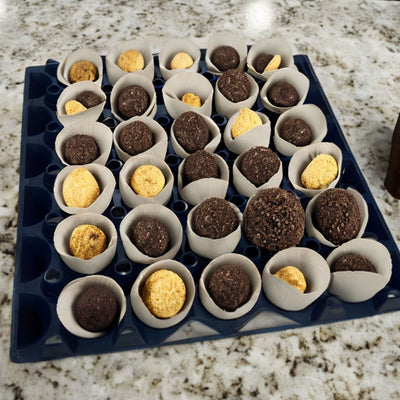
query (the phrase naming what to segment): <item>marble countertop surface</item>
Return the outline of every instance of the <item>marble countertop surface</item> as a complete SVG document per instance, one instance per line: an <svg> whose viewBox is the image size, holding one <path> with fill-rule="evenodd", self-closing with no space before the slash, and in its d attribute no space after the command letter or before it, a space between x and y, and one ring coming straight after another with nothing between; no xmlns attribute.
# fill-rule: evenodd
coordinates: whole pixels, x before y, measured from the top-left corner
<svg viewBox="0 0 400 400"><path fill-rule="evenodd" d="M209 36L220 30L234 30L250 44L264 37L284 36L296 54L308 55L352 150L396 241L400 244L400 203L386 192L383 185L390 149L391 135L400 110L400 2L377 0L356 1L258 0L215 0L196 2L151 0L94 2L85 0L80 2L35 0L27 2L1 0L0 5L0 33L3 41L0 59L0 106L2 114L0 125L0 259L1 267L0 290L0 399L71 399L81 397L104 399L118 398L165 399L243 399L247 398L341 400L400 399L400 312L327 325L213 341L95 356L88 356L28 364L15 364L9 360L11 313L18 204L19 159L24 73L25 67L44 64L48 58L60 60L68 53L80 47L90 47L104 55L115 42L138 37L148 40L153 52L158 52L163 40L173 37L189 37L200 47L206 47Z"/></svg>

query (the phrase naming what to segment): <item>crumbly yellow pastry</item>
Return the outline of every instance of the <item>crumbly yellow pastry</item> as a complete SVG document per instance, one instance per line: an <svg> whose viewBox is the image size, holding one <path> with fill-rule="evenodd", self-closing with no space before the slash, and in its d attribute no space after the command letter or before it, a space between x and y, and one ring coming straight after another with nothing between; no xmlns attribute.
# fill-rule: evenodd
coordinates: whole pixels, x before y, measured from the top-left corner
<svg viewBox="0 0 400 400"><path fill-rule="evenodd" d="M144 67L144 60L143 56L139 51L132 49L131 49L124 52L120 55L118 59L117 64L121 69L127 72L133 72L138 70L142 70Z"/></svg>
<svg viewBox="0 0 400 400"><path fill-rule="evenodd" d="M69 207L87 208L100 196L100 188L98 183L90 171L82 167L74 169L68 174L63 183L62 192L65 203Z"/></svg>
<svg viewBox="0 0 400 400"><path fill-rule="evenodd" d="M320 154L311 161L307 166L301 175L301 181L304 186L308 189L321 189L326 188L336 179L338 172L338 166L335 158L330 155L326 154Z"/></svg>
<svg viewBox="0 0 400 400"><path fill-rule="evenodd" d="M71 83L88 80L89 81L95 81L98 77L98 73L97 68L92 62L88 61L82 61L75 62L70 69L69 74L69 79Z"/></svg>
<svg viewBox="0 0 400 400"><path fill-rule="evenodd" d="M69 100L65 105L65 110L67 115L70 115L79 113L84 111L88 109L82 104L76 100Z"/></svg>
<svg viewBox="0 0 400 400"><path fill-rule="evenodd" d="M192 93L185 93L182 98L182 102L183 102L191 106L199 108L200 106L201 108L201 101L200 97Z"/></svg>
<svg viewBox="0 0 400 400"><path fill-rule="evenodd" d="M303 293L304 293L307 287L307 284L304 276L302 272L297 268L293 266L288 266L281 268L275 273L273 275L281 279L299 290Z"/></svg>
<svg viewBox="0 0 400 400"><path fill-rule="evenodd" d="M279 55L274 55L274 56L271 60L267 65L264 70L264 72L273 70L278 69L281 63L281 56Z"/></svg>
<svg viewBox="0 0 400 400"><path fill-rule="evenodd" d="M193 60L190 55L184 52L178 52L172 59L170 64L170 68L173 69L185 69L191 67L193 64Z"/></svg>
<svg viewBox="0 0 400 400"><path fill-rule="evenodd" d="M142 165L135 170L131 178L130 184L132 188L138 195L146 197L153 197L159 194L163 188L165 184L165 178L162 172L158 167L151 165Z"/></svg>
<svg viewBox="0 0 400 400"><path fill-rule="evenodd" d="M186 298L186 288L184 283L180 276L174 272L164 269L153 272L146 281L141 294L142 300L152 314L159 318L169 318L177 314L183 306Z"/></svg>
<svg viewBox="0 0 400 400"><path fill-rule="evenodd" d="M102 253L106 249L107 245L107 237L101 229L94 225L80 225L75 228L72 233L69 242L70 251L73 256L86 260L90 259Z"/></svg>
<svg viewBox="0 0 400 400"><path fill-rule="evenodd" d="M262 121L257 113L247 108L241 109L239 114L234 121L232 127L232 137L235 138L244 133L257 126L262 125Z"/></svg>

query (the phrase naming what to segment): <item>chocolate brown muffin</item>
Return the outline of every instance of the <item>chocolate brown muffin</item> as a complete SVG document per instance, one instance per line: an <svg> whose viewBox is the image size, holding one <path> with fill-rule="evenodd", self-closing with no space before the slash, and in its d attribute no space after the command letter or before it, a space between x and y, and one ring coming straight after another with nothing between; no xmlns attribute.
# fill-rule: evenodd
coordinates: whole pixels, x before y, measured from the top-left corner
<svg viewBox="0 0 400 400"><path fill-rule="evenodd" d="M193 213L191 222L193 231L199 236L206 237L213 239L218 239L226 236L232 232L238 227L239 223L238 217L228 201L221 198L210 198L205 200L197 206Z"/></svg>
<svg viewBox="0 0 400 400"><path fill-rule="evenodd" d="M251 284L250 279L246 272L238 265L224 265L217 268L211 275L208 282L207 289L211 297L217 306L227 311L234 311L248 301L251 291Z"/></svg>
<svg viewBox="0 0 400 400"><path fill-rule="evenodd" d="M120 94L118 98L118 109L120 114L124 119L128 119L134 116L142 115L146 111L149 106L150 102L150 98L146 90L141 87L137 85L133 85L123 89Z"/></svg>
<svg viewBox="0 0 400 400"><path fill-rule="evenodd" d="M66 141L64 145L64 158L67 163L71 165L81 165L88 164L92 162L97 159L100 155L100 151L96 141L92 136L84 134L78 134L73 136Z"/></svg>
<svg viewBox="0 0 400 400"><path fill-rule="evenodd" d="M249 201L244 214L244 229L247 237L251 243L261 248L272 252L276 252L286 248L296 246L300 241L304 233L305 223L305 215L301 203L294 193L280 188L269 188L259 192Z"/></svg>
<svg viewBox="0 0 400 400"><path fill-rule="evenodd" d="M149 128L144 122L140 121L133 121L124 127L121 131L118 138L118 142L121 149L130 155L135 155L143 152L147 150L153 146L154 142L153 134Z"/></svg>
<svg viewBox="0 0 400 400"><path fill-rule="evenodd" d="M173 125L173 130L175 138L185 151L189 153L193 153L198 150L203 150L209 141L210 139L210 130L204 118L199 114L191 110L180 115L175 121Z"/></svg>
<svg viewBox="0 0 400 400"><path fill-rule="evenodd" d="M347 254L338 258L331 268L331 272L346 271L364 271L376 273L376 269L372 263L365 257L361 255L355 254Z"/></svg>
<svg viewBox="0 0 400 400"><path fill-rule="evenodd" d="M324 190L316 200L313 215L313 220L316 227L323 235L326 239L335 244L339 244L349 240L355 238L359 232L361 227L361 217L358 205L354 197L347 190L336 188Z"/></svg>
<svg viewBox="0 0 400 400"><path fill-rule="evenodd" d="M236 49L230 46L220 46L213 51L210 57L211 62L221 71L225 71L229 69L234 69L238 67L240 62L240 58L239 54Z"/></svg>
<svg viewBox="0 0 400 400"><path fill-rule="evenodd" d="M95 93L91 91L84 91L77 96L76 100L82 104L87 108L95 107L96 106L100 104L104 101L100 96Z"/></svg>
<svg viewBox="0 0 400 400"><path fill-rule="evenodd" d="M279 132L281 138L292 144L296 146L304 146L309 145L312 141L312 132L310 127L303 119L297 118L293 118L285 121L282 125Z"/></svg>
<svg viewBox="0 0 400 400"><path fill-rule="evenodd" d="M280 165L280 161L278 155L269 148L262 146L255 146L245 152L240 161L238 167L241 173L253 184L258 187L265 183L274 175L278 172Z"/></svg>
<svg viewBox="0 0 400 400"><path fill-rule="evenodd" d="M219 178L219 169L217 163L212 155L208 152L204 150L199 150L187 157L184 162L182 170L182 174L184 185L200 179L207 178Z"/></svg>
<svg viewBox="0 0 400 400"><path fill-rule="evenodd" d="M236 103L247 99L250 95L251 90L251 86L250 82L248 78L244 72L237 69L231 69L224 72L220 77L217 82L218 87L221 93L230 101Z"/></svg>
<svg viewBox="0 0 400 400"><path fill-rule="evenodd" d="M262 73L263 73L265 69L272 59L273 59L274 55L272 54L268 54L262 53L257 56L254 62L254 67L257 72L261 74Z"/></svg>
<svg viewBox="0 0 400 400"><path fill-rule="evenodd" d="M296 105L299 101L299 96L296 90L290 83L282 81L277 83L270 88L267 95L270 102L274 105L278 107L291 107Z"/></svg>

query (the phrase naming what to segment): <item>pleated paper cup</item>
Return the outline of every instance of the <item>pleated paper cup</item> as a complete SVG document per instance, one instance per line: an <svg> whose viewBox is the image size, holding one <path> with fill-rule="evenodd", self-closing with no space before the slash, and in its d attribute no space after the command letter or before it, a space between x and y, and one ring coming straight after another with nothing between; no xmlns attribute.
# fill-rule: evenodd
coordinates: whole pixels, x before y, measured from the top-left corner
<svg viewBox="0 0 400 400"><path fill-rule="evenodd" d="M118 66L118 59L121 54L129 50L134 50L138 51L142 54L144 61L144 66L142 70L131 72L131 74L139 74L144 76L148 79L152 81L154 76L154 59L147 41L140 39L135 39L127 41L121 42L114 45L106 56L106 66L108 80L112 86L123 76L130 73L125 71Z"/></svg>
<svg viewBox="0 0 400 400"><path fill-rule="evenodd" d="M144 123L148 126L151 131L153 135L154 143L152 147L145 151L139 154L148 155L152 155L161 159L164 159L167 151L168 143L168 137L166 132L164 128L156 121L152 118L148 116L136 116L138 117L133 117L126 121L122 122L115 128L113 138L113 142L118 158L124 162L133 156L123 150L122 150L119 144L119 137L122 129L131 123L135 121L140 121Z"/></svg>
<svg viewBox="0 0 400 400"><path fill-rule="evenodd" d="M174 119L178 118L183 113L189 111L194 111L205 115L211 118L212 110L213 88L210 82L202 75L198 73L188 71L177 73L166 82L162 90L163 98L165 106L169 115ZM195 107L185 103L181 100L184 94L191 93L197 95L201 100L201 107Z"/></svg>
<svg viewBox="0 0 400 400"><path fill-rule="evenodd" d="M175 213L168 208L159 204L142 204L136 207L127 214L121 222L120 227L120 234L125 252L129 259L140 264L151 264L158 261L168 259L173 259L179 250L182 242L183 232L181 224ZM145 217L157 220L161 222L166 226L169 235L170 243L168 251L164 254L158 257L150 257L139 250L131 240L132 228L135 223Z"/></svg>
<svg viewBox="0 0 400 400"><path fill-rule="evenodd" d="M241 317L249 312L255 305L258 299L261 289L261 276L255 264L249 259L241 254L233 253L228 253L220 256L211 261L202 272L199 282L199 293L201 302L208 312L209 312L216 317L225 320L229 320ZM233 311L227 311L219 307L213 300L208 291L208 283L211 275L216 269L225 265L238 265L249 277L251 285L251 292L249 298L245 304Z"/></svg>
<svg viewBox="0 0 400 400"><path fill-rule="evenodd" d="M73 64L79 61L88 61L92 63L96 66L98 73L98 78L93 82L98 86L102 86L103 74L103 65L101 57L98 53L89 48L81 48L71 53L65 57L60 63L57 69L57 78L59 82L67 86L72 84L69 79L69 72Z"/></svg>
<svg viewBox="0 0 400 400"><path fill-rule="evenodd" d="M330 272L328 264L320 254L313 250L306 248L296 247L292 247L280 251L273 256L267 263L264 268L262 276L263 286L264 293L270 302L282 309L289 311L298 311L307 307L322 295L328 287L330 279ZM299 269L303 274L307 283L307 287L304 293L281 279L273 275L282 267L293 266Z"/></svg>
<svg viewBox="0 0 400 400"><path fill-rule="evenodd" d="M64 328L74 335L82 338L91 339L97 338L105 335L109 331L97 332L88 331L81 327L74 316L74 304L79 295L91 287L96 286L104 286L111 290L114 294L117 301L119 312L118 324L121 322L126 312L126 299L122 289L112 278L100 275L94 275L76 279L67 284L61 292L58 299L56 309L58 317ZM114 325L111 329L115 329Z"/></svg>
<svg viewBox="0 0 400 400"><path fill-rule="evenodd" d="M303 104L305 100L308 93L309 87L309 81L306 76L295 69L291 68L284 68L275 72L266 82L260 91L260 96L263 106L267 109L273 112L280 114L292 108L293 107L278 107L271 103L268 97L268 93L269 89L279 82L286 82L290 84L295 88L297 92L299 97L299 102L294 106L298 106Z"/></svg>
<svg viewBox="0 0 400 400"><path fill-rule="evenodd" d="M66 166L58 173L54 183L54 196L58 206L65 212L69 214L78 214L86 212L90 212L102 214L110 204L116 183L113 173L105 166L96 163L92 163L81 166ZM82 167L87 169L95 178L100 188L100 195L89 207L83 208L67 206L64 200L62 192L64 180L73 170Z"/></svg>
<svg viewBox="0 0 400 400"><path fill-rule="evenodd" d="M99 148L99 157L92 162L98 164L105 165L109 157L112 146L113 135L110 129L102 123L90 121L84 121L82 122L69 125L63 128L57 135L55 143L55 148L57 155L63 164L70 165L65 159L64 156L65 142L77 134L84 134L93 137Z"/></svg>
<svg viewBox="0 0 400 400"><path fill-rule="evenodd" d="M369 260L374 266L377 272L376 273L364 271L340 271L331 273L331 278L328 291L342 300L350 303L366 301L371 298L377 293L384 288L391 278L392 270L392 262L390 254L387 248L381 243L372 239L365 239L361 238L351 240L333 250L326 260L331 269L340 256L348 254L355 254L363 256Z"/></svg>
<svg viewBox="0 0 400 400"><path fill-rule="evenodd" d="M286 121L292 119L303 119L310 127L312 134L312 140L310 144L322 142L327 133L327 123L326 118L320 108L312 104L301 104L303 105L296 106L282 113L279 117L276 123L273 137L275 148L276 146L277 151L285 156L291 156L298 150L302 148L291 143L282 138L280 135L281 128Z"/></svg>
<svg viewBox="0 0 400 400"><path fill-rule="evenodd" d="M198 70L200 58L200 51L198 47L189 39L183 38L171 38L163 43L162 47L159 54L159 61L160 71L163 78L166 81L176 74L183 72L197 72ZM190 55L194 63L189 68L183 69L171 69L170 66L171 61L176 54L182 52L184 52Z"/></svg>
<svg viewBox="0 0 400 400"><path fill-rule="evenodd" d="M332 142L323 142L319 143L315 143L304 147L297 151L292 157L289 163L288 170L288 177L294 188L309 197L313 197L320 193L327 188L332 188L336 186L340 178L342 165L342 153L340 148ZM333 157L336 161L338 170L337 177L330 183L328 187L319 189L309 189L304 186L301 181L301 176L306 167L320 154L327 154Z"/></svg>
<svg viewBox="0 0 400 400"><path fill-rule="evenodd" d="M189 270L182 264L174 260L162 260L150 265L143 270L139 275L132 287L130 295L131 303L133 311L140 320L145 324L153 328L160 329L172 327L182 321L188 314L193 304L195 293L195 286L193 278ZM180 276L184 283L186 288L186 298L182 309L175 315L169 318L158 318L152 314L144 303L141 296L144 285L149 275L161 269L165 269L174 272Z"/></svg>

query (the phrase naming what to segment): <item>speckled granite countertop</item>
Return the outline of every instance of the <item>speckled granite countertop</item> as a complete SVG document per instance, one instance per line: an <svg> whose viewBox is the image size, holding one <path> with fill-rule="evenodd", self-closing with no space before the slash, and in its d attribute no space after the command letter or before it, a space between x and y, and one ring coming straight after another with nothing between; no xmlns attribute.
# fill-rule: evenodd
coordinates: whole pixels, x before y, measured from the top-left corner
<svg viewBox="0 0 400 400"><path fill-rule="evenodd" d="M400 244L400 203L389 196L383 186L390 146L391 135L399 112L400 84L400 1L309 1L301 0L267 1L214 0L197 4L184 1L110 1L106 3L33 0L29 2L13 2L5 0L0 2L0 29L2 41L0 60L0 104L2 115L0 126L0 258L1 266L0 295L0 398L5 399L69 399L81 397L81 391L87 398L195 399L238 398L301 399L400 399L400 312L317 327L185 345L126 352L109 355L80 357L32 364L13 364L9 359L12 289L17 218L19 158L24 71L29 65L43 65L48 58L59 60L70 51L83 46L91 47L104 55L114 42L137 37L146 38L154 52L158 51L163 39L174 36L189 37L200 47L206 47L209 35L218 30L237 30L249 44L263 37L282 36L288 40L296 54L307 54L311 61L361 169L396 240Z"/></svg>

